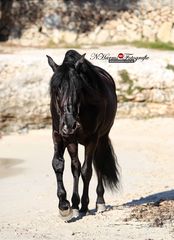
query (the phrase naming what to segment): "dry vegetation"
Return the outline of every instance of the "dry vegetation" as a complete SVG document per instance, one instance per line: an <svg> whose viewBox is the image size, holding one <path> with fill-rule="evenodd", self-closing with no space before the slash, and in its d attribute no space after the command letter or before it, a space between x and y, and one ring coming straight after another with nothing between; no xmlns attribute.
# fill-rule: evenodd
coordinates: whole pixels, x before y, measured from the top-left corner
<svg viewBox="0 0 174 240"><path fill-rule="evenodd" d="M125 221L129 221L133 220L146 222L150 223L150 226L158 227L162 227L164 224L169 223L172 225L174 224L174 201L172 200L164 200L166 201L161 200L153 203L151 203L145 204L137 206L133 206L131 212L130 216L127 218L125 218Z"/></svg>

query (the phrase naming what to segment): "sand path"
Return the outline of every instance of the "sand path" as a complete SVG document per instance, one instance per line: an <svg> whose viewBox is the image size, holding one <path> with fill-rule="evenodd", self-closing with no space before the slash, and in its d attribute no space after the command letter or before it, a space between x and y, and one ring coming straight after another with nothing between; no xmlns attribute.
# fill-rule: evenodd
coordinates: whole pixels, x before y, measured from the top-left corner
<svg viewBox="0 0 174 240"><path fill-rule="evenodd" d="M173 226L167 224L161 228L151 227L146 223L135 221L125 222L124 218L129 215L131 208L122 206L122 204L136 200L136 204L145 203L149 201L155 201L159 198L174 198L174 176L173 172L174 168L174 162L173 158L174 154L174 119L158 118L159 119L141 120L133 120L129 119L121 120L116 120L110 135L117 155L121 170L121 182L119 192L115 193L106 192L105 198L109 210L103 213L97 214L93 210L91 215L83 217L82 219L70 223L66 223L60 219L57 208L56 185L55 177L51 165L51 161L53 152L53 148L50 129L42 130L34 130L22 135L16 134L9 136L5 136L0 139L0 240L6 240L55 239L88 240L97 239L104 240L116 239L125 240L130 239L145 240L149 239L160 240L173 239ZM70 163L69 158L66 153L66 168L64 178L69 200L72 192L72 176L70 172ZM96 196L95 192L96 184L96 179L94 173L90 187L90 209L94 209ZM83 159L83 149L81 146L80 151L80 159Z"/></svg>

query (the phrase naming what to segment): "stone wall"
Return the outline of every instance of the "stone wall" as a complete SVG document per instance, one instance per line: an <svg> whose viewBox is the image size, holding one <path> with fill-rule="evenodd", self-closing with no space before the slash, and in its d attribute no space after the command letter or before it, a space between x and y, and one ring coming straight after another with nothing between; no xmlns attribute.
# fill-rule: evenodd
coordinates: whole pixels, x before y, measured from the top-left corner
<svg viewBox="0 0 174 240"><path fill-rule="evenodd" d="M51 123L49 107L50 100L49 95L49 82L52 72L47 63L46 54L51 55L59 65L61 64L66 50L52 50L48 49L42 50L24 50L18 49L12 54L0 54L0 131L25 131L29 129L47 127ZM117 117L133 117L138 118L161 117L165 116L174 117L174 56L172 52L154 51L142 49L128 48L123 48L119 51L133 53L138 56L146 54L150 57L145 61L138 61L135 63L108 63L108 61L95 60L91 60L92 63L106 69L113 77L117 85L118 103L118 110ZM114 48L104 48L101 50L91 49L93 50L80 50L81 53L87 52L86 56L89 61L93 52L98 52L110 53L115 55L118 50Z"/></svg>
<svg viewBox="0 0 174 240"><path fill-rule="evenodd" d="M94 1L72 1L54 0L50 1L42 0L33 0L27 1L7 0L13 3L11 9L9 9L10 13L9 25L12 27L8 38L10 43L15 44L19 44L27 46L51 46L76 45L96 44L113 43L121 41L140 41L138 40L169 42L174 43L174 0L147 0L149 1L141 0L110 0L106 1L102 0Z"/></svg>

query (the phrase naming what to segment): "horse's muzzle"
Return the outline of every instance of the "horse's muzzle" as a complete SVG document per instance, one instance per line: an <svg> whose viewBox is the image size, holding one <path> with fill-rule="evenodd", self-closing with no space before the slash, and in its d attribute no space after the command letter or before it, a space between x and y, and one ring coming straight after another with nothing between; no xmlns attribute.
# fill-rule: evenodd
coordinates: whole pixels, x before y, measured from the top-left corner
<svg viewBox="0 0 174 240"><path fill-rule="evenodd" d="M62 129L62 134L65 135L71 135L75 134L76 130L80 127L80 123L77 122L76 121L72 127L69 127L65 124Z"/></svg>

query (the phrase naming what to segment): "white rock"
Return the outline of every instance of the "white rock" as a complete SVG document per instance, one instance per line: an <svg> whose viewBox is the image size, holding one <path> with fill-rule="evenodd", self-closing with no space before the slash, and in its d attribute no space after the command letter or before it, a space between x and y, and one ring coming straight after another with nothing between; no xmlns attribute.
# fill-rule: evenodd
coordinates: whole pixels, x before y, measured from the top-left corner
<svg viewBox="0 0 174 240"><path fill-rule="evenodd" d="M111 39L110 35L109 30L106 30L104 29L100 31L96 36L96 43L100 44L105 43L109 41L111 41Z"/></svg>
<svg viewBox="0 0 174 240"><path fill-rule="evenodd" d="M152 27L148 26L149 25L144 25L143 28L143 32L142 30L143 35L143 39L144 38L147 40L152 42L155 41L155 33Z"/></svg>
<svg viewBox="0 0 174 240"><path fill-rule="evenodd" d="M92 42L89 40L89 36L86 34L79 34L77 41L78 44L82 45L86 44L90 44Z"/></svg>
<svg viewBox="0 0 174 240"><path fill-rule="evenodd" d="M136 32L138 31L132 31L134 30L130 31L132 30L128 30L125 35L125 40L129 42L133 41L137 41L141 39L141 33Z"/></svg>
<svg viewBox="0 0 174 240"><path fill-rule="evenodd" d="M96 34L94 32L90 32L88 35L88 39L87 42L91 42L91 43L95 42L96 38Z"/></svg>
<svg viewBox="0 0 174 240"><path fill-rule="evenodd" d="M116 29L118 32L122 32L126 31L125 26L122 24L119 25L118 24Z"/></svg>
<svg viewBox="0 0 174 240"><path fill-rule="evenodd" d="M148 19L144 20L143 23L145 25L149 25L147 26L153 27L154 26L154 22L152 20Z"/></svg>
<svg viewBox="0 0 174 240"><path fill-rule="evenodd" d="M171 31L170 41L173 43L174 43L174 26Z"/></svg>
<svg viewBox="0 0 174 240"><path fill-rule="evenodd" d="M73 31L62 31L61 34L60 38L62 42L69 44L75 44L77 39L77 33L76 33Z"/></svg>
<svg viewBox="0 0 174 240"><path fill-rule="evenodd" d="M157 36L160 41L165 42L165 43L170 41L171 39L172 23L173 22L164 22L161 26L158 32Z"/></svg>
<svg viewBox="0 0 174 240"><path fill-rule="evenodd" d="M106 21L108 22L104 25L104 29L106 29L111 30L116 28L118 24L119 23L115 20L110 20L112 21Z"/></svg>
<svg viewBox="0 0 174 240"><path fill-rule="evenodd" d="M59 30L55 29L52 31L52 39L54 43L58 44L60 42L61 38L61 32Z"/></svg>

